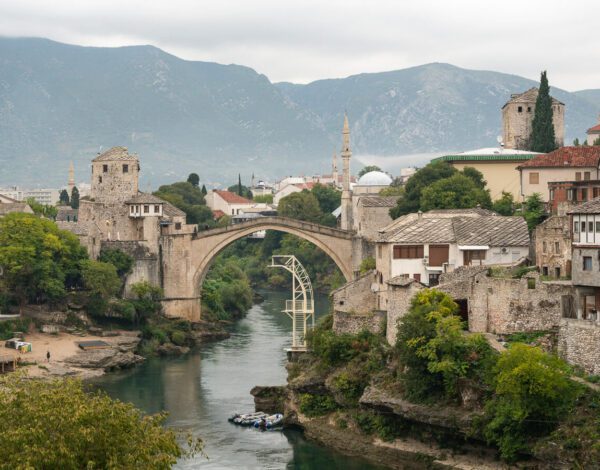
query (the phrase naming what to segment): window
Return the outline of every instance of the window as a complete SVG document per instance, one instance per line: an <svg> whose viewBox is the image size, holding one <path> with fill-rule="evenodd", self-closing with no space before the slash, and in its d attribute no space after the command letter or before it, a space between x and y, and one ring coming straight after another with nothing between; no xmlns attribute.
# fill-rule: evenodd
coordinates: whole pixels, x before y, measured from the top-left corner
<svg viewBox="0 0 600 470"><path fill-rule="evenodd" d="M599 188L595 187L593 189L593 198L597 198L600 194Z"/></svg>
<svg viewBox="0 0 600 470"><path fill-rule="evenodd" d="M416 259L424 257L423 250L423 245L395 245L393 248L393 259Z"/></svg>
<svg viewBox="0 0 600 470"><path fill-rule="evenodd" d="M542 252L545 253L547 252L547 242L545 241L543 241L542 246Z"/></svg>
<svg viewBox="0 0 600 470"><path fill-rule="evenodd" d="M588 189L584 188L582 189L581 190L581 200L583 201L587 201L587 190Z"/></svg>
<svg viewBox="0 0 600 470"><path fill-rule="evenodd" d="M572 201L573 199L573 189L567 189L567 200Z"/></svg>
<svg viewBox="0 0 600 470"><path fill-rule="evenodd" d="M579 224L576 220L574 223L574 233L579 233Z"/></svg>
<svg viewBox="0 0 600 470"><path fill-rule="evenodd" d="M159 214L160 212L160 205L154 205L154 213Z"/></svg>
<svg viewBox="0 0 600 470"><path fill-rule="evenodd" d="M108 166L109 165L105 164L103 166L103 172L106 173L108 172Z"/></svg>
<svg viewBox="0 0 600 470"><path fill-rule="evenodd" d="M548 272L548 268L547 266L543 266L542 269L542 275L544 276L548 276L549 270Z"/></svg>
<svg viewBox="0 0 600 470"><path fill-rule="evenodd" d="M481 265L483 260L485 260L486 256L486 250L465 250L463 253L463 264L466 266L473 264ZM477 261L475 264L473 261Z"/></svg>
<svg viewBox="0 0 600 470"><path fill-rule="evenodd" d="M592 269L592 257L590 256L584 256L583 259L583 265L582 267L583 271L591 271Z"/></svg>
<svg viewBox="0 0 600 470"><path fill-rule="evenodd" d="M584 221L583 220L580 224L581 233L585 233L586 231L586 222Z"/></svg>
<svg viewBox="0 0 600 470"><path fill-rule="evenodd" d="M577 181L581 181L581 172L576 172L575 176L575 180Z"/></svg>
<svg viewBox="0 0 600 470"><path fill-rule="evenodd" d="M101 183L102 183L102 176L99 176L98 178L98 182Z"/></svg>
<svg viewBox="0 0 600 470"><path fill-rule="evenodd" d="M145 215L147 212L148 214L150 210L149 205L144 205L144 211Z"/></svg>
<svg viewBox="0 0 600 470"><path fill-rule="evenodd" d="M588 222L588 231L589 233L593 233L594 231L594 227L593 222Z"/></svg>
<svg viewBox="0 0 600 470"><path fill-rule="evenodd" d="M378 245L377 250L377 254L379 259L381 259L382 255L382 246L380 245Z"/></svg>
<svg viewBox="0 0 600 470"><path fill-rule="evenodd" d="M554 250L556 254L559 254L560 252L560 243L559 241L555 241L554 246Z"/></svg>
<svg viewBox="0 0 600 470"><path fill-rule="evenodd" d="M523 109L523 108L522 106L518 106L518 113L522 113Z"/></svg>
<svg viewBox="0 0 600 470"><path fill-rule="evenodd" d="M440 273L430 273L429 276L429 286L434 286L439 284Z"/></svg>
<svg viewBox="0 0 600 470"><path fill-rule="evenodd" d="M175 225L175 229L177 230L181 230L182 225L181 222L176 222Z"/></svg>
<svg viewBox="0 0 600 470"><path fill-rule="evenodd" d="M584 180L589 181L591 178L591 173L589 171L585 171L587 172L584 172Z"/></svg>
<svg viewBox="0 0 600 470"><path fill-rule="evenodd" d="M555 278L558 279L561 277L561 268L559 267L555 267L554 272L555 270Z"/></svg>
<svg viewBox="0 0 600 470"><path fill-rule="evenodd" d="M596 222L596 232L599 233L600 233L600 222Z"/></svg>
<svg viewBox="0 0 600 470"><path fill-rule="evenodd" d="M413 274L413 279L414 279L418 282L422 281L421 280L421 274L417 273L418 274Z"/></svg>
<svg viewBox="0 0 600 470"><path fill-rule="evenodd" d="M554 200L554 197L555 193L554 189L550 189L549 192L549 199L550 201Z"/></svg>
<svg viewBox="0 0 600 470"><path fill-rule="evenodd" d="M529 183L532 184L539 184L539 173L537 172L532 172L530 173L529 174Z"/></svg>
<svg viewBox="0 0 600 470"><path fill-rule="evenodd" d="M123 173L128 173L129 167L129 165L128 164L124 164L123 163L122 168Z"/></svg>
<svg viewBox="0 0 600 470"><path fill-rule="evenodd" d="M527 108L527 112L530 113L532 109L531 106L528 106Z"/></svg>
<svg viewBox="0 0 600 470"><path fill-rule="evenodd" d="M429 245L429 266L442 266L444 263L448 263L449 259L449 245Z"/></svg>
<svg viewBox="0 0 600 470"><path fill-rule="evenodd" d="M132 206L134 205L130 206L130 213L134 213L134 206Z"/></svg>

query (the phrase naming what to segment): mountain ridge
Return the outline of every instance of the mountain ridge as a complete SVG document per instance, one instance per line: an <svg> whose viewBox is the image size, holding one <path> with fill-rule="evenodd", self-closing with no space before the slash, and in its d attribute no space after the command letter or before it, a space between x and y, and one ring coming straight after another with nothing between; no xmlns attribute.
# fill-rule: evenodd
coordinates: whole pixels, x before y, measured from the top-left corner
<svg viewBox="0 0 600 470"><path fill-rule="evenodd" d="M208 184L231 184L240 172L246 181L252 173L270 179L296 173L310 174L329 171L332 150L339 148L341 123L345 109L350 117L354 155L395 155L468 150L493 144L500 131L500 107L512 94L536 86L536 82L514 75L491 71L470 70L439 62L376 73L362 73L343 78L321 79L307 84L271 83L267 76L245 65L183 60L152 45L126 46L112 48L66 45L45 38L0 38L0 185L63 185L69 160L75 160L78 181L89 180L89 162L99 149L121 144L140 154L144 181L156 184L183 178L193 170ZM567 105L566 133L569 138L585 136L585 130L595 124L600 105L591 93L575 94L553 88L552 93Z"/></svg>

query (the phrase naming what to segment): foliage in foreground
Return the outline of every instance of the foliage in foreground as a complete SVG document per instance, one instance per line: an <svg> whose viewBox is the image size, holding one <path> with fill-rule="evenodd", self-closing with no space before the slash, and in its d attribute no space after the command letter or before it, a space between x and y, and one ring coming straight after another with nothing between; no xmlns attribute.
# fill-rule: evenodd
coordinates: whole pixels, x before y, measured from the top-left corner
<svg viewBox="0 0 600 470"><path fill-rule="evenodd" d="M29 468L92 469L131 469L135 468L168 469L182 456L191 456L202 452L202 441L189 436L186 450L180 448L176 432L162 427L166 418L165 414L146 416L132 405L112 399L102 392L86 393L81 382L73 379L49 381L30 380L20 375L13 374L0 378L0 441L1 469Z"/></svg>

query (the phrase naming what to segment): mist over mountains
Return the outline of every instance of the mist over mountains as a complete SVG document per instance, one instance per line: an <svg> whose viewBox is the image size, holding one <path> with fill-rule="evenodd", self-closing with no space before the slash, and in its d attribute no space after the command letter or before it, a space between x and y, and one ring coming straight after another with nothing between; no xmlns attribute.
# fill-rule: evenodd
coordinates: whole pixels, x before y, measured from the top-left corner
<svg viewBox="0 0 600 470"><path fill-rule="evenodd" d="M197 172L204 183L232 184L240 172L247 183L251 174L272 179L286 175L329 172L332 152L340 147L340 134L344 110L350 117L353 155L396 156L406 154L469 150L484 146L493 146L500 131L500 108L512 93L524 91L538 83L521 77L497 72L467 70L447 64L434 63L395 71L355 75L341 79L318 80L309 84L271 83L268 78L245 66L183 60L152 46L109 48L79 47L36 38L0 38L0 185L51 186L65 184L69 161L74 160L78 181L89 180L89 163L99 150L122 144L141 157L143 184L158 184L184 178L191 171ZM585 130L595 124L600 110L600 89L570 93L553 87L552 95L566 104L566 141L585 137ZM362 165L353 160L355 171Z"/></svg>

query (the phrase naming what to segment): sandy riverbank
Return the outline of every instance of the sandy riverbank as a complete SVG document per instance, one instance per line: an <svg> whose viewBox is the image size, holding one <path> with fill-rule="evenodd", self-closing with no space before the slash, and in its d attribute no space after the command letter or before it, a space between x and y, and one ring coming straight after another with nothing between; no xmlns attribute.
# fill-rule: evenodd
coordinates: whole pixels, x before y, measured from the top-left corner
<svg viewBox="0 0 600 470"><path fill-rule="evenodd" d="M85 365L87 357L101 354L122 353L125 349L129 351L134 350L137 343L137 332L125 331L113 337L101 337L92 335L80 336L67 333L48 334L38 332L26 334L25 341L32 343L32 352L23 353L4 347L2 353L12 353L23 362L28 364L23 367L30 377L51 377L76 376L85 379L105 374L105 368L101 366L95 367L90 359L91 364ZM104 350L88 352L83 351L78 345L80 341L101 340L111 345L108 351ZM47 355L48 350L51 354L48 362Z"/></svg>

